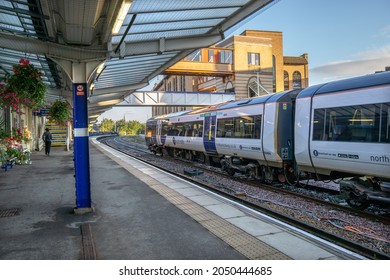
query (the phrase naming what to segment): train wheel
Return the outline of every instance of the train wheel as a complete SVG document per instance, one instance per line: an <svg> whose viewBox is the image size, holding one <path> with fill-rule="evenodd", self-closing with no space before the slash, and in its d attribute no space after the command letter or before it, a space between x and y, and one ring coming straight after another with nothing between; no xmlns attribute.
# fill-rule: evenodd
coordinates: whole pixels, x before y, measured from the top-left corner
<svg viewBox="0 0 390 280"><path fill-rule="evenodd" d="M185 154L185 159L189 161L192 161L193 160L193 156L191 151L186 151Z"/></svg>
<svg viewBox="0 0 390 280"><path fill-rule="evenodd" d="M198 161L201 163L206 163L206 157L204 153L198 153Z"/></svg>
<svg viewBox="0 0 390 280"><path fill-rule="evenodd" d="M359 194L357 194L353 192L349 192L349 196L346 200L349 205L353 208L360 210L362 210L366 209L369 205L370 204L367 198L367 195L363 193Z"/></svg>

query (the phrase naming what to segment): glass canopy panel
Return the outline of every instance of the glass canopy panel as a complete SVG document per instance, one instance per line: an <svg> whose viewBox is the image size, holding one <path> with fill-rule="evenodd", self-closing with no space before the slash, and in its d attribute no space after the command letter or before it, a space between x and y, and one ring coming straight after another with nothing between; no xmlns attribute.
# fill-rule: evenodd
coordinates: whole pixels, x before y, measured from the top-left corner
<svg viewBox="0 0 390 280"><path fill-rule="evenodd" d="M112 59L106 63L106 67L95 83L95 86L101 88L106 88L111 86L115 87L125 85L141 83L144 79L146 77L152 73L157 69L166 63L179 53L177 52L169 52L159 55L143 55L127 57L123 59Z"/></svg>
<svg viewBox="0 0 390 280"><path fill-rule="evenodd" d="M173 31L190 29L201 28L211 28L215 26L221 22L221 19L210 19L204 20L198 19L200 20L186 21L180 21L164 23L158 23L138 25L133 25L130 30L129 34L140 34L147 33L162 32L167 31L165 32Z"/></svg>
<svg viewBox="0 0 390 280"><path fill-rule="evenodd" d="M210 19L225 18L233 13L239 9L235 8L219 8L217 14L214 9L210 10L186 10L182 11L168 12L148 14L147 13L137 14L137 18L133 25L134 26L143 24L156 23L174 22L185 21L193 21L206 19ZM127 26L130 22L130 18L129 16L123 24Z"/></svg>
<svg viewBox="0 0 390 280"><path fill-rule="evenodd" d="M205 9L225 7L240 7L244 5L250 1L246 0L226 0L222 1L208 0L194 0L190 1L174 0L167 0L163 1L159 0L151 0L147 1L141 0L134 0L130 11L135 13L146 12L151 13L149 12L159 11L159 12L163 11L192 10Z"/></svg>
<svg viewBox="0 0 390 280"><path fill-rule="evenodd" d="M0 0L0 12L1 14L0 31L21 35L27 35L34 38L38 37L33 23L33 19L42 18L39 14L30 13L30 6L36 7L35 5L31 4L26 0L12 1ZM2 49L0 49L0 53L1 57L0 62L0 79L4 79L8 75L13 74L13 65L18 64L21 57L22 58L27 59L37 68L42 72L42 81L49 87L57 87L51 72L49 65L45 56L28 53L28 49L24 52Z"/></svg>
<svg viewBox="0 0 390 280"><path fill-rule="evenodd" d="M168 31L151 33L137 34L133 35L130 33L126 36L125 41L128 42L138 42L156 40L162 37L166 38L183 37L194 36L204 34L211 29L209 28L200 28L198 29L194 29L174 31ZM118 43L119 42L114 42L114 39L113 41L114 43Z"/></svg>
<svg viewBox="0 0 390 280"><path fill-rule="evenodd" d="M112 38L112 44L118 44L131 23L131 27L125 37L125 42L131 42L143 40L154 40L160 37L169 38L201 35L206 33L230 16L249 2L249 0L228 0L224 1L206 0L187 1L175 0L167 0L163 1L157 0L151 0L147 1L141 0L133 0L130 10L118 34ZM142 37L131 35L146 34L154 33L155 34ZM195 28L198 32L189 32ZM133 16L135 18L132 24Z"/></svg>

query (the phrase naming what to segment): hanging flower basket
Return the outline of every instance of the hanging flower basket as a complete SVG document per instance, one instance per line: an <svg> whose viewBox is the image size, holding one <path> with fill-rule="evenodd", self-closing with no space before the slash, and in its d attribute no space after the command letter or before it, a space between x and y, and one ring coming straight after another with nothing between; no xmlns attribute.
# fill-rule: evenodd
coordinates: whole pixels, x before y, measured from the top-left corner
<svg viewBox="0 0 390 280"><path fill-rule="evenodd" d="M17 112L15 113L22 114L21 110L20 105L21 107L21 101L17 94L14 92L10 92L6 87L6 85L2 84L0 84L0 107L5 108L10 108L12 112Z"/></svg>
<svg viewBox="0 0 390 280"><path fill-rule="evenodd" d="M50 120L52 120L60 124L63 124L70 119L69 107L70 107L67 101L58 100L56 101L55 101L51 107L49 112L49 116Z"/></svg>
<svg viewBox="0 0 390 280"><path fill-rule="evenodd" d="M42 107L44 104L45 99L46 87L42 80L40 71L33 65L28 60L21 58L18 64L13 66L14 74L8 77L6 80L5 88L3 88L3 95L8 95L13 97L13 103L9 104L16 110L15 104L22 104L34 109Z"/></svg>

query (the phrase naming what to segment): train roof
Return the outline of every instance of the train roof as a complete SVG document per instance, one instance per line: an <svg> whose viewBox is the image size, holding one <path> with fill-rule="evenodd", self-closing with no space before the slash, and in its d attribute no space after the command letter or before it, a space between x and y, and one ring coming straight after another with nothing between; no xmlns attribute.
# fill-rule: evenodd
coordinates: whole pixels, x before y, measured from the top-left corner
<svg viewBox="0 0 390 280"><path fill-rule="evenodd" d="M148 119L147 122L155 121L160 119L164 119L174 117L185 115L189 113L190 112L192 112L188 110L186 111L175 112L163 115L159 115Z"/></svg>
<svg viewBox="0 0 390 280"><path fill-rule="evenodd" d="M293 98L303 89L296 89L294 90L286 91L278 93L267 95L245 99L218 104L204 109L204 112L221 110L253 105L260 104L276 102L287 102L291 101L291 98Z"/></svg>
<svg viewBox="0 0 390 280"><path fill-rule="evenodd" d="M147 120L149 122L155 121L161 119L166 119L188 115L199 114L216 111L228 109L237 108L259 104L278 102L291 102L302 89L295 89L278 93L245 99L234 101L228 101L223 103L217 104L202 108L195 109L190 111L184 111L167 114L154 117Z"/></svg>
<svg viewBox="0 0 390 280"><path fill-rule="evenodd" d="M311 86L303 90L298 96L298 98L311 97L317 95L331 93L340 91L357 89L388 84L390 84L390 71L382 72L363 76L352 78L342 80Z"/></svg>

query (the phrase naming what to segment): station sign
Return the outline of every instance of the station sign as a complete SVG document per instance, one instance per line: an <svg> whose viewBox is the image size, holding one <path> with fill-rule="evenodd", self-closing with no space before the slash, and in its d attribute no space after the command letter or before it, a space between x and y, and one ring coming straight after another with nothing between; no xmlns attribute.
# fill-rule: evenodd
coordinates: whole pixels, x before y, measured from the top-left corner
<svg viewBox="0 0 390 280"><path fill-rule="evenodd" d="M49 114L50 109L48 108L43 108L38 111L33 111L33 115L35 116L39 116L43 117L44 116L48 116Z"/></svg>

